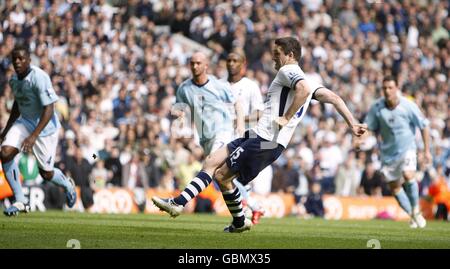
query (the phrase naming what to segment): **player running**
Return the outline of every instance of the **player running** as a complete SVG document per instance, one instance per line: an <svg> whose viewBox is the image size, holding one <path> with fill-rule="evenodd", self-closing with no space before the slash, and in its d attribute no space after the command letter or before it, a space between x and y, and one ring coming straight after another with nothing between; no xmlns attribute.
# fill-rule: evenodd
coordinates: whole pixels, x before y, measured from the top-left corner
<svg viewBox="0 0 450 269"><path fill-rule="evenodd" d="M30 53L28 47L21 45L16 45L12 52L12 63L16 73L9 81L15 99L9 119L6 126L0 135L2 168L14 194L15 202L3 212L7 216L14 216L22 212L28 212L29 208L21 186L18 166L14 159L20 150L33 153L37 160L40 174L42 178L64 188L68 207L73 207L76 201L75 185L72 179L65 177L61 170L54 168L55 155L58 142L58 132L60 124L54 109L54 104L58 99L47 73L41 69L30 64Z"/></svg>
<svg viewBox="0 0 450 269"><path fill-rule="evenodd" d="M419 204L419 189L415 174L417 167L417 161L416 128L420 128L424 145L424 156L426 164L431 164L432 160L430 149L428 120L424 116L416 104L401 95L395 78L391 76L386 76L383 81L382 88L384 96L376 101L370 109L365 119L368 129L381 136L380 151L381 149L382 171L389 185L391 190L402 209L411 217L410 224L410 228L425 228L426 222L420 211Z"/></svg>

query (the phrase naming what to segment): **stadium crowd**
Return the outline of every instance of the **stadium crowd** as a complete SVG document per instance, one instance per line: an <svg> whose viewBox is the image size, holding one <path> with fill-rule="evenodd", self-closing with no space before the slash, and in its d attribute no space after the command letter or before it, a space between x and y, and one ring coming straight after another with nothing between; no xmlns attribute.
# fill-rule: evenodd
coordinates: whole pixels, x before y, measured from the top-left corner
<svg viewBox="0 0 450 269"><path fill-rule="evenodd" d="M303 47L301 66L307 75L340 94L361 122L369 107L380 96L383 74L397 75L402 92L416 102L430 121L434 161L433 168L424 166L419 152L420 183L421 195L435 195L435 184L450 185L450 84L450 33L449 2L432 0L402 1L302 0L194 0L62 1L58 0L14 1L0 1L0 130L5 126L14 99L7 81L13 73L9 54L16 42L26 42L32 50L32 64L39 66L50 74L55 89L60 98L57 108L63 127L61 132L57 166L70 173L78 186L86 192L109 186L121 186L129 188L157 188L169 191L182 188L201 166L203 152L193 138L195 132L188 126L177 125L170 113L178 85L190 76L189 59L192 49L176 37L180 34L207 47L211 52L210 71L221 79L227 77L225 60L228 52L235 47L243 48L247 56L247 76L257 81L264 96L275 73L271 57L270 41L276 37L290 35L298 37ZM345 196L368 195L390 195L379 173L380 163L375 137L369 138L358 153L353 150L351 136L344 121L331 106L314 103L295 134L293 144L273 166L273 177L257 183L268 188L254 187L259 192L292 192L299 202L314 201L324 192ZM37 178L37 173L23 171L25 181ZM33 158L25 154L20 162L29 163Z"/></svg>

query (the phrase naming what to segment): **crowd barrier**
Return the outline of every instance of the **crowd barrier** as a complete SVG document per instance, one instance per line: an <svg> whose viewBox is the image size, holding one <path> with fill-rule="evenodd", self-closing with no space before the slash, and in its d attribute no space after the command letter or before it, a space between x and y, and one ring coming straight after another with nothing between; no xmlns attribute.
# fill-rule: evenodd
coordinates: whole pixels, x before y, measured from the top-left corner
<svg viewBox="0 0 450 269"><path fill-rule="evenodd" d="M359 220L365 220L377 218L386 218L398 220L404 220L408 219L407 214L402 211L393 197L342 197L331 195L324 195L323 200L325 211L325 218L332 220L344 220L348 219ZM140 213L139 203L144 205L141 209L143 213L154 214L161 214L158 208L155 207L151 201L151 197L155 195L162 197L176 196L178 193L167 192L156 189L149 189L144 193L141 194L144 203L139 202L138 195L136 191L120 188L106 188L95 192L93 196L94 204L86 210L79 198L71 210L83 212L98 213L125 214ZM299 211L295 202L293 195L284 193L273 193L266 195L252 194L252 197L258 201L265 211L265 217L272 217L279 218L291 215L295 212ZM29 199L29 203L32 211L45 211L45 193L41 186L32 186L24 187L24 193ZM216 191L216 198L213 202L213 210L216 214L224 216L230 215L227 208L219 192ZM0 177L0 200L12 195L12 191L6 181ZM425 217L432 218L433 214L433 205L428 201L422 199L421 204ZM195 204L195 200L188 204L185 210L187 214L194 212ZM80 190L77 188L78 197L80 197ZM6 201L5 206L9 203Z"/></svg>

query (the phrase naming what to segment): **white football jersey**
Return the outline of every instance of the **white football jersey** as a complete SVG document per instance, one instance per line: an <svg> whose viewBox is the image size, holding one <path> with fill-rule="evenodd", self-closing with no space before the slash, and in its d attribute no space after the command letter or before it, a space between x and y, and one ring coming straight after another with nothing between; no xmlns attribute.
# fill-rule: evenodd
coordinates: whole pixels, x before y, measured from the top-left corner
<svg viewBox="0 0 450 269"><path fill-rule="evenodd" d="M242 79L235 83L230 83L231 85L232 92L236 100L239 100L243 109L244 116L248 116L252 114L253 111L258 110L263 110L264 106L261 93L257 83L247 77L243 77Z"/></svg>
<svg viewBox="0 0 450 269"><path fill-rule="evenodd" d="M297 126L306 113L310 103L313 93L312 89L306 101L299 109L284 127L279 130L278 124L274 121L279 117L283 116L290 106L292 104L295 93L295 86L297 82L305 79L305 74L297 64L291 64L281 67L269 88L264 104L264 109L262 118L259 120L257 126L253 130L261 137L267 140L276 142L282 145L286 148L289 143L294 132Z"/></svg>

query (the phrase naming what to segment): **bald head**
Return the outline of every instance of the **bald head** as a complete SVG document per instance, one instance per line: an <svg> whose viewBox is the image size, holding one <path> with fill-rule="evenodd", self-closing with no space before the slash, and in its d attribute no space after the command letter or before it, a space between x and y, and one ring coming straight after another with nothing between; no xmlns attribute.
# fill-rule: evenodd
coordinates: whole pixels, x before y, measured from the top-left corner
<svg viewBox="0 0 450 269"><path fill-rule="evenodd" d="M208 59L206 55L202 52L195 52L191 57L191 61L200 61L206 63L208 63Z"/></svg>
<svg viewBox="0 0 450 269"><path fill-rule="evenodd" d="M192 73L194 80L198 80L198 79L202 80L201 78L207 76L208 60L207 56L204 53L200 52L195 52L192 56L190 61L190 65Z"/></svg>

